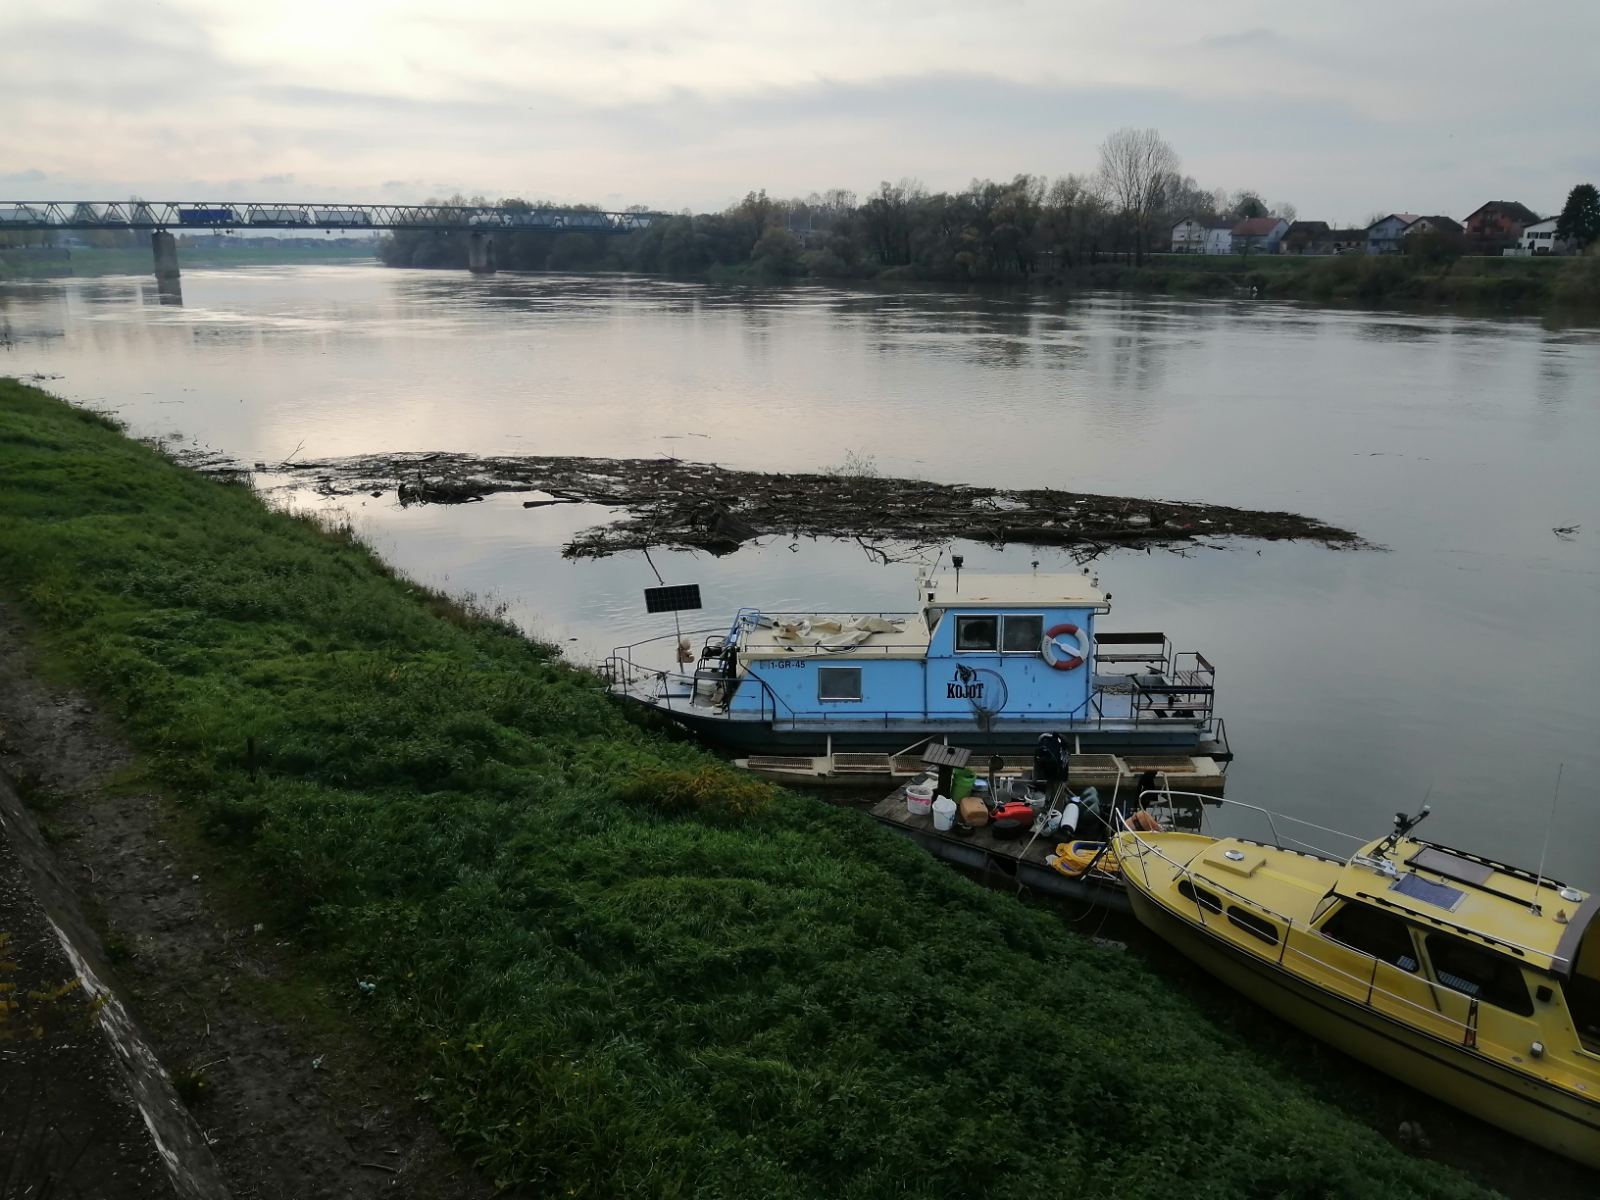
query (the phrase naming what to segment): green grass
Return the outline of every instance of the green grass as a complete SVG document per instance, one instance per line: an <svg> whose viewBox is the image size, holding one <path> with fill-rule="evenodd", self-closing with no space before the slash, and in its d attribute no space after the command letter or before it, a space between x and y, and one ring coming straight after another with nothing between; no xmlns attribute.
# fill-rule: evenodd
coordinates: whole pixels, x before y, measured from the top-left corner
<svg viewBox="0 0 1600 1200"><path fill-rule="evenodd" d="M1180 295L1230 295L1255 289L1259 297L1370 305L1450 305L1506 311L1534 312L1571 310L1586 311L1600 307L1600 257L1554 258L1465 257L1443 262L1427 262L1399 255L1371 256L1360 254L1313 256L1260 254L1247 256L1153 255L1142 268L1109 262L1069 272L1063 281L1080 286L1168 292Z"/></svg>
<svg viewBox="0 0 1600 1200"><path fill-rule="evenodd" d="M276 935L291 938L304 970L382 1037L445 1131L498 1181L561 1197L707 1197L1372 1196L1481 1195L1457 1174L1407 1158L1219 1025L1136 959L1072 934L1052 915L974 886L859 814L773 791L634 721L550 650L397 578L348 534L267 510L251 491L184 472L98 418L22 385L0 382L0 585L35 617L53 667L90 686L119 717L156 778L227 859Z"/></svg>

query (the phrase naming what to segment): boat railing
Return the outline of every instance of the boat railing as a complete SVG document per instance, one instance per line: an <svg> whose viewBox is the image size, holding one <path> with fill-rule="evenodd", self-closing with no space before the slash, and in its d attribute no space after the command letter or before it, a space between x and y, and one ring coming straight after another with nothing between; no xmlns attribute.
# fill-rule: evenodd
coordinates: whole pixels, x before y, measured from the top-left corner
<svg viewBox="0 0 1600 1200"><path fill-rule="evenodd" d="M1189 896L1202 928L1210 929L1210 918L1223 918L1262 942L1256 953L1269 958L1268 936L1277 945L1276 964L1305 978L1310 972L1292 963L1299 962L1348 983L1337 992L1376 1010L1389 1005L1410 1014L1409 1025L1437 1033L1440 1029L1469 1049L1479 1046L1478 998L1415 977L1427 983L1432 1004L1427 1006L1378 983L1381 968L1412 975L1403 968L1327 936L1313 925L1242 894L1219 880L1214 873L1200 871L1164 852L1129 823L1126 817L1119 817L1123 830L1138 846L1137 858L1146 892L1155 895L1149 874L1148 856L1160 859L1188 884ZM1360 974L1353 973L1313 949L1333 946L1367 968ZM1187 794L1214 805L1217 798L1152 789L1141 794L1141 803L1148 797L1162 798ZM1442 1010L1446 997L1458 997L1465 1016L1460 1020ZM1281 924L1281 928L1251 923L1249 914L1259 914ZM1231 801L1236 806L1274 815L1256 806ZM1250 910L1243 921L1237 918L1238 905ZM1128 855L1121 855L1122 871L1129 870ZM1230 944L1249 945L1229 936Z"/></svg>
<svg viewBox="0 0 1600 1200"><path fill-rule="evenodd" d="M1158 802L1167 797L1181 797L1200 806L1201 828L1196 832L1220 836L1204 827L1209 810L1223 811L1231 809L1242 810L1257 814L1264 818L1271 833L1273 846L1278 849L1309 853L1314 856L1346 864L1353 852L1337 853L1298 838L1284 836L1279 829L1279 823L1305 828L1346 840L1357 850L1370 839L1238 800L1162 787L1143 791L1140 796L1140 803L1148 806L1149 798L1154 797Z"/></svg>
<svg viewBox="0 0 1600 1200"><path fill-rule="evenodd" d="M1186 652L1173 655L1166 649L1161 671L1113 678L1117 683L1092 683L1084 700L1067 709L1033 709L1018 714L972 712L973 728L983 730L986 721L1022 718L1032 723L1056 723L1087 731L1110 728L1184 727L1192 725L1202 736L1214 728L1214 667L1199 653ZM734 637L767 621L826 614L777 613L742 608L729 624L674 631L616 647L601 665L610 690L628 692L654 702L671 709L677 699L693 705L697 685L718 674L697 667L661 667L642 660L642 652L685 640ZM853 725L876 721L887 728L902 720L957 719L956 714L924 705L914 709L842 709L832 706L798 709L782 699L757 671L746 671L735 679L721 676L726 685L759 690L756 712L741 707L742 718L784 720L797 726L809 722L836 722L846 716ZM836 648L854 659L877 652L887 658L905 656L905 645L860 645ZM863 615L894 619L921 619L916 613L882 612ZM824 655L833 648L819 647Z"/></svg>

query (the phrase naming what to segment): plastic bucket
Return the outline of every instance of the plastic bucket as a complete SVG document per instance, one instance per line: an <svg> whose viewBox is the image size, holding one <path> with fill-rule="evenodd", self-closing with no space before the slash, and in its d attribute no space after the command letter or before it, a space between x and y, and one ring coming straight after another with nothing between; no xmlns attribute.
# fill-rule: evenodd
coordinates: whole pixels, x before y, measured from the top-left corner
<svg viewBox="0 0 1600 1200"><path fill-rule="evenodd" d="M951 799L959 800L970 794L973 788L976 776L971 770L964 768L956 768L952 771L951 792Z"/></svg>
<svg viewBox="0 0 1600 1200"><path fill-rule="evenodd" d="M937 831L947 831L952 828L957 810L957 803L948 797L940 796L932 804L932 814L933 828Z"/></svg>
<svg viewBox="0 0 1600 1200"><path fill-rule="evenodd" d="M926 816L931 812L934 796L934 786L930 784L912 784L906 788L906 803L908 814L916 816Z"/></svg>

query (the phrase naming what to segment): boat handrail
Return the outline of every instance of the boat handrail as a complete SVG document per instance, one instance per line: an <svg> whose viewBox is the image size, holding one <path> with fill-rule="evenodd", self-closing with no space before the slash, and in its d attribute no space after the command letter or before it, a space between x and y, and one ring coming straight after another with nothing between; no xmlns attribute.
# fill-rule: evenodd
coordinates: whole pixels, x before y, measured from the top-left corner
<svg viewBox="0 0 1600 1200"><path fill-rule="evenodd" d="M1147 795L1188 797L1201 802L1200 812L1203 821L1206 807L1231 807L1245 809L1259 813L1266 817L1273 832L1274 844L1277 849L1287 849L1277 830L1277 821L1281 820L1347 839L1355 843L1358 848L1371 840L1284 813L1276 813L1263 807L1232 799L1166 788L1145 789L1140 796L1141 803ZM1318 856L1347 864L1353 856L1334 854L1299 839L1289 838L1288 840L1316 852Z"/></svg>

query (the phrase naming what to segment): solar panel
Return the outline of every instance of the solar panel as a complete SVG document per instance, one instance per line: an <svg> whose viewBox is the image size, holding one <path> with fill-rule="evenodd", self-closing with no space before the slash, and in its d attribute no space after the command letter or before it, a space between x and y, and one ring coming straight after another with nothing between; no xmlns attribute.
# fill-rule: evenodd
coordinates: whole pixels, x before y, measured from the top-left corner
<svg viewBox="0 0 1600 1200"><path fill-rule="evenodd" d="M1463 891L1447 885L1428 880L1414 874L1407 874L1402 876L1391 886L1391 890L1412 898L1453 912L1465 895Z"/></svg>
<svg viewBox="0 0 1600 1200"><path fill-rule="evenodd" d="M644 589L645 602L648 613L658 613L702 609L699 585L691 585L670 585Z"/></svg>
<svg viewBox="0 0 1600 1200"><path fill-rule="evenodd" d="M1415 868L1427 870L1445 877L1476 886L1484 885L1492 879L1495 873L1492 867L1460 856L1443 849L1429 846L1419 851L1408 860L1408 864Z"/></svg>

